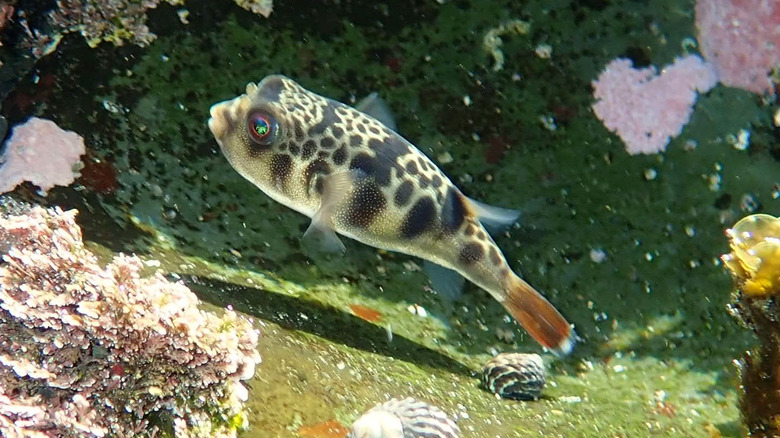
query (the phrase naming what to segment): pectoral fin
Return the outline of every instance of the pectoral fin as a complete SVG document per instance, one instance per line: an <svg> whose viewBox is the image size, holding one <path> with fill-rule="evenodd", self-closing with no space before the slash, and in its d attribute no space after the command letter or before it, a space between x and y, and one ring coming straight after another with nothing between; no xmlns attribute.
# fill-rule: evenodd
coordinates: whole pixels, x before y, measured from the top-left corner
<svg viewBox="0 0 780 438"><path fill-rule="evenodd" d="M345 247L334 230L333 221L333 216L335 209L350 191L354 184L356 178L359 177L359 171L352 171L348 172L339 172L328 175L321 176L322 180L322 194L320 207L314 215L310 225L304 234L303 238L306 239L318 240L326 251L333 252L346 252Z"/></svg>
<svg viewBox="0 0 780 438"><path fill-rule="evenodd" d="M468 198L471 206L478 217L481 224L492 234L499 232L514 224L518 219L520 215L519 211L488 205L472 199Z"/></svg>

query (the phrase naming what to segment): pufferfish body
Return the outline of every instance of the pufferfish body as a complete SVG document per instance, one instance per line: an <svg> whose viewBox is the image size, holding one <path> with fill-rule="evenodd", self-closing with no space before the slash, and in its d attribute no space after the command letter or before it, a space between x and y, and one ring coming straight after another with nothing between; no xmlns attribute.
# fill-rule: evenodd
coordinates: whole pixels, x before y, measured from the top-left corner
<svg viewBox="0 0 780 438"><path fill-rule="evenodd" d="M245 94L211 106L208 125L227 160L243 176L273 199L311 218L311 224L305 235L318 235L329 247L344 249L336 233L378 248L413 255L457 272L488 292L508 310L539 343L557 354L567 354L573 348L575 336L569 324L546 299L512 271L481 221L512 222L517 216L510 211L484 205L466 197L428 157L388 126L363 111L308 91L287 77L272 74L256 84L248 83Z"/></svg>

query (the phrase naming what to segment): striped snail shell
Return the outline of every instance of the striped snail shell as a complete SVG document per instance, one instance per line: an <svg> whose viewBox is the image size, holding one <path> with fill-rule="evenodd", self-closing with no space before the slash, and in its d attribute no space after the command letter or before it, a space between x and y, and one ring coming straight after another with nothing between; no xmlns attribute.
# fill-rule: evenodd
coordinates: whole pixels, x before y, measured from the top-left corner
<svg viewBox="0 0 780 438"><path fill-rule="evenodd" d="M545 370L542 358L537 354L504 353L498 355L489 361L482 370L482 382L486 389L505 398L524 400L534 400L539 398L546 382Z"/></svg>
<svg viewBox="0 0 780 438"><path fill-rule="evenodd" d="M412 398L407 398L402 400L392 399L369 410L354 422L348 438L460 438L460 431L458 427L443 411L438 408Z"/></svg>

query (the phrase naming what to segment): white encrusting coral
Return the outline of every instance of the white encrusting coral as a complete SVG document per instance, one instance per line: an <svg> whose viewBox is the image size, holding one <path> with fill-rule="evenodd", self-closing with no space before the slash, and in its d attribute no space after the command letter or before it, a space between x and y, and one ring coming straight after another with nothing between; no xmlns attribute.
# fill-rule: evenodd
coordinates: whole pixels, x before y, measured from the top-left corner
<svg viewBox="0 0 780 438"><path fill-rule="evenodd" d="M54 185L66 186L72 183L79 175L79 170L84 166L79 157L85 153L85 146L83 138L74 132L63 130L52 121L35 117L31 117L28 121L13 128L12 136L5 144L5 150L0 159L0 193L11 191L19 184L28 181L40 188L40 192L44 197Z"/></svg>

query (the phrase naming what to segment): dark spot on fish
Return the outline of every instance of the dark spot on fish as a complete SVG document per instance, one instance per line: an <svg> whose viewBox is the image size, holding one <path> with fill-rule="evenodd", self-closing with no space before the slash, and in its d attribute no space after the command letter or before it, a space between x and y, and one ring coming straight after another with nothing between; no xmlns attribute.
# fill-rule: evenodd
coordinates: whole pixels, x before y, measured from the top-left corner
<svg viewBox="0 0 780 438"><path fill-rule="evenodd" d="M274 183L278 186L285 186L292 172L293 162L291 157L286 154L276 154L272 156L270 163L270 171L273 177Z"/></svg>
<svg viewBox="0 0 780 438"><path fill-rule="evenodd" d="M351 161L349 166L350 170L361 170L365 175L370 176L374 174L374 170L376 166L376 162L374 158L369 155L365 153L360 153L354 157Z"/></svg>
<svg viewBox="0 0 780 438"><path fill-rule="evenodd" d="M374 135L379 135L381 131L375 126L373 125L369 125L368 128L369 132Z"/></svg>
<svg viewBox="0 0 780 438"><path fill-rule="evenodd" d="M380 188L373 181L365 181L357 185L357 186L350 200L346 215L346 220L347 224L354 227L365 228L369 226L377 216L385 210L387 202Z"/></svg>
<svg viewBox="0 0 780 438"><path fill-rule="evenodd" d="M407 143L400 136L390 136L384 140L374 139L370 139L368 146L376 153L377 157L381 157L383 159L388 159L394 163L398 162L400 157L404 156L410 153L410 149Z"/></svg>
<svg viewBox="0 0 780 438"><path fill-rule="evenodd" d="M347 159L347 155L346 146L343 145L335 151L333 152L332 159L334 164L338 166L343 165Z"/></svg>
<svg viewBox="0 0 780 438"><path fill-rule="evenodd" d="M395 193L394 200L396 206L401 207L407 205L411 197L413 190L413 184L409 181L404 181L397 189Z"/></svg>
<svg viewBox="0 0 780 438"><path fill-rule="evenodd" d="M333 128L332 126L331 132L334 138L339 139L341 138L344 133L344 131L341 127L335 126Z"/></svg>
<svg viewBox="0 0 780 438"><path fill-rule="evenodd" d="M296 144L290 143L289 147L289 151L292 156L296 156L298 155L300 151L300 147Z"/></svg>
<svg viewBox="0 0 780 438"><path fill-rule="evenodd" d="M350 146L353 147L360 147L362 144L362 137L358 135L351 135L349 141Z"/></svg>
<svg viewBox="0 0 780 438"><path fill-rule="evenodd" d="M307 160L313 156L314 152L316 152L317 148L317 147L316 143L312 140L308 140L303 144L302 149L301 159Z"/></svg>
<svg viewBox="0 0 780 438"><path fill-rule="evenodd" d="M409 174L413 175L417 175L418 173L418 169L417 164L413 161L411 161L406 164L406 170Z"/></svg>
<svg viewBox="0 0 780 438"><path fill-rule="evenodd" d="M391 182L392 178L392 169L397 167L396 163L379 160L377 161L378 165L375 170L375 174L374 175L378 183L384 186L389 186Z"/></svg>
<svg viewBox="0 0 780 438"><path fill-rule="evenodd" d="M289 143L283 142L281 143L280 143L277 149L281 152L285 152L287 150L288 144Z"/></svg>
<svg viewBox="0 0 780 438"><path fill-rule="evenodd" d="M443 182L441 177L438 175L434 175L431 182L433 187L436 188L440 187L441 186Z"/></svg>
<svg viewBox="0 0 780 438"><path fill-rule="evenodd" d="M410 146L399 136L395 135L389 137L384 140L371 139L367 146L375 152L376 159L379 164L377 167L375 175L380 184L387 186L391 180L391 169L396 168L399 178L403 176L404 171L400 164L400 158L410 153Z"/></svg>
<svg viewBox="0 0 780 438"><path fill-rule="evenodd" d="M304 183L307 190L311 190L312 182L316 177L315 185L320 187L315 187L318 193L322 193L322 177L331 173L331 166L323 160L317 159L307 165L304 171Z"/></svg>
<svg viewBox="0 0 780 438"><path fill-rule="evenodd" d="M373 177L376 182L383 186L389 186L391 179L391 171L393 167L393 163L379 160L365 153L360 153L351 160L350 165L350 169L357 169L362 171L366 176Z"/></svg>
<svg viewBox="0 0 780 438"><path fill-rule="evenodd" d="M320 141L320 146L324 149L330 149L334 147L335 145L335 140L331 137L323 137Z"/></svg>
<svg viewBox="0 0 780 438"><path fill-rule="evenodd" d="M461 226L465 219L466 210L462 195L457 192L453 187L448 187L442 207L442 223L445 230L452 233L458 230ZM473 235L475 230L473 225L469 224L465 231L468 236Z"/></svg>
<svg viewBox="0 0 780 438"><path fill-rule="evenodd" d="M430 182L429 178L425 175L420 175L420 177L418 179L418 183L421 189L426 189L428 186Z"/></svg>
<svg viewBox="0 0 780 438"><path fill-rule="evenodd" d="M327 159L330 157L330 153L327 151L319 151L318 154L318 159L326 160Z"/></svg>
<svg viewBox="0 0 780 438"><path fill-rule="evenodd" d="M480 230L477 234L477 239L481 241L483 241L486 239L486 235L484 231Z"/></svg>
<svg viewBox="0 0 780 438"><path fill-rule="evenodd" d="M402 237L409 239L416 237L433 227L436 210L434 202L431 198L426 196L418 200L413 206L407 214L402 225L401 230Z"/></svg>
<svg viewBox="0 0 780 438"><path fill-rule="evenodd" d="M497 266L501 264L502 261L499 252L495 246L490 246L489 251L489 256L492 263Z"/></svg>
<svg viewBox="0 0 780 438"><path fill-rule="evenodd" d="M420 167L423 171L427 171L429 166L425 159L423 157L419 157L418 160L419 165Z"/></svg>
<svg viewBox="0 0 780 438"><path fill-rule="evenodd" d="M330 104L319 106L322 110L322 115L320 121L316 124L311 126L308 130L308 137L315 137L323 134L326 129L331 126L335 124L340 122L340 117L335 113L334 106Z"/></svg>
<svg viewBox="0 0 780 438"><path fill-rule="evenodd" d="M469 223L464 231L464 234L469 237L473 236L474 235L476 231L476 227L472 224L470 222L470 225Z"/></svg>
<svg viewBox="0 0 780 438"><path fill-rule="evenodd" d="M356 123L356 127L357 131L363 134L367 133L366 132L366 128L364 124L362 123Z"/></svg>
<svg viewBox="0 0 780 438"><path fill-rule="evenodd" d="M303 121L306 125L310 124L312 120L312 116L308 113L304 113L303 117Z"/></svg>
<svg viewBox="0 0 780 438"><path fill-rule="evenodd" d="M471 242L467 244L462 247L459 256L459 262L463 264L469 265L474 263L480 260L484 255L484 250L481 244Z"/></svg>
<svg viewBox="0 0 780 438"><path fill-rule="evenodd" d="M302 142L304 139L304 132L300 124L296 123L295 126L295 138L297 142Z"/></svg>
<svg viewBox="0 0 780 438"><path fill-rule="evenodd" d="M266 78L260 85L256 92L256 96L260 96L261 100L268 101L277 101L281 93L284 89L284 81L282 77L276 76Z"/></svg>
<svg viewBox="0 0 780 438"><path fill-rule="evenodd" d="M510 272L508 268L507 267L503 267L500 271L500 276L503 278L508 277L510 274Z"/></svg>

